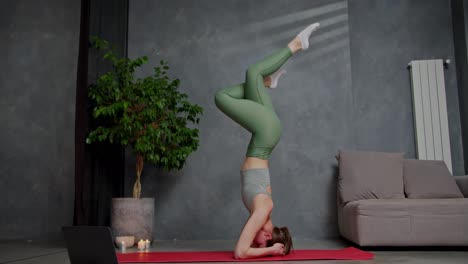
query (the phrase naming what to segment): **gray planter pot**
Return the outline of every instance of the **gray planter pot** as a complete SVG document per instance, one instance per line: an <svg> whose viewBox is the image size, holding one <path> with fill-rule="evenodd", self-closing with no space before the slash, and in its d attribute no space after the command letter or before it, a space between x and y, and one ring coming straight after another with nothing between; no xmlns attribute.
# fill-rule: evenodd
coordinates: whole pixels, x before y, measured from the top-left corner
<svg viewBox="0 0 468 264"><path fill-rule="evenodd" d="M113 198L111 208L111 227L113 232L114 238L118 236L135 236L135 244L141 239L153 241L154 203L154 198Z"/></svg>

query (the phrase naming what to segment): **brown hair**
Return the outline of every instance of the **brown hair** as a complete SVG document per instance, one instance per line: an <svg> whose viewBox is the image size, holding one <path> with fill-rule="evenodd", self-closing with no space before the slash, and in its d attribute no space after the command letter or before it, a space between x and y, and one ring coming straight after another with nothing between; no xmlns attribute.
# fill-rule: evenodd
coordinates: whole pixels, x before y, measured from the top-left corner
<svg viewBox="0 0 468 264"><path fill-rule="evenodd" d="M271 239L267 241L267 245L268 247L272 246L276 243L282 243L284 246L284 254L286 255L290 253L290 251L293 247L292 239L289 231L287 227L276 227L276 225L273 229L272 235L272 239Z"/></svg>

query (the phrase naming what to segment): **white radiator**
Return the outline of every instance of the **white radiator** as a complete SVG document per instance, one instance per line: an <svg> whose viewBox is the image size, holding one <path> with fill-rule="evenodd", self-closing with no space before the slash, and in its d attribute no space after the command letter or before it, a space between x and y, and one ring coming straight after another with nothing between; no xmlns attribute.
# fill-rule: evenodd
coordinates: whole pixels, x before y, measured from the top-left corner
<svg viewBox="0 0 468 264"><path fill-rule="evenodd" d="M442 59L436 60L414 60L409 63L411 71L411 80L413 96L413 109L417 151L418 159L425 160L443 160L452 174L452 166L448 122L446 97L444 75L444 63Z"/></svg>

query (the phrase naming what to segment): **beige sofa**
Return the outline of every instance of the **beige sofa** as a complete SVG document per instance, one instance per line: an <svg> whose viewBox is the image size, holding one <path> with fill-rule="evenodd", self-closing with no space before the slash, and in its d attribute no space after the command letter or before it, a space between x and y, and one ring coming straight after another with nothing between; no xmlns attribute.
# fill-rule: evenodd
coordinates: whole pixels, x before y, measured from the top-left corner
<svg viewBox="0 0 468 264"><path fill-rule="evenodd" d="M452 176L443 161L434 161L403 159L403 153L393 153L358 151L347 151L341 150L337 158L339 162L339 172L337 193L339 233L345 238L361 246L468 246L468 196L468 176Z"/></svg>

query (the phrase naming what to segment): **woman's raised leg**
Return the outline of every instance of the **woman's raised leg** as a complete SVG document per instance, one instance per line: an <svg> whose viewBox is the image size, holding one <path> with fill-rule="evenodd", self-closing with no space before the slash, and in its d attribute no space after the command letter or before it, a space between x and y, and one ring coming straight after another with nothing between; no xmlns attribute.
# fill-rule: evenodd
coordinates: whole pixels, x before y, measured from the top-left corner
<svg viewBox="0 0 468 264"><path fill-rule="evenodd" d="M245 91L245 98L261 104L274 111L273 105L270 97L264 86L264 77L272 74L278 70L287 60L292 54L291 48L286 47L279 50L260 61L254 64L249 67L246 73Z"/></svg>

